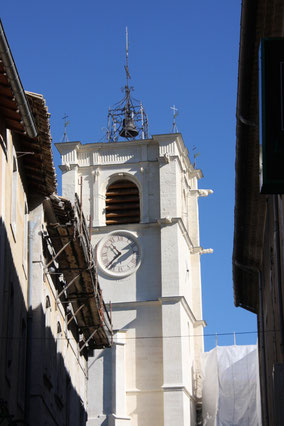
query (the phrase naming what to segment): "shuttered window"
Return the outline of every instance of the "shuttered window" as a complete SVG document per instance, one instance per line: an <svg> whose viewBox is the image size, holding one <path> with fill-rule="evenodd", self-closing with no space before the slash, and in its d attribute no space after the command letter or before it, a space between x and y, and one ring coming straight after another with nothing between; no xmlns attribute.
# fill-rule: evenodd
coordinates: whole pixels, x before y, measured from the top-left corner
<svg viewBox="0 0 284 426"><path fill-rule="evenodd" d="M108 186L106 194L106 225L122 224L127 223L136 223L140 222L140 213L139 190L137 186L133 182L126 180L119 180Z"/></svg>

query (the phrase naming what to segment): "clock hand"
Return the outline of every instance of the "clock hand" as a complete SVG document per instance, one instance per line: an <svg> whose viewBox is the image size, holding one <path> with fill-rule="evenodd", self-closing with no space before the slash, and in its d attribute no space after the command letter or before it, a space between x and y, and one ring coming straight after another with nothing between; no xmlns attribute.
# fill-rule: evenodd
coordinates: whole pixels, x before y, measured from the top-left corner
<svg viewBox="0 0 284 426"><path fill-rule="evenodd" d="M119 258L117 259L115 258L111 261L114 262L112 266L118 265L117 264L122 262L127 261L127 260L129 257L129 252L123 252Z"/></svg>
<svg viewBox="0 0 284 426"><path fill-rule="evenodd" d="M112 244L111 243L112 248L118 253L116 254L121 254L121 252Z"/></svg>
<svg viewBox="0 0 284 426"><path fill-rule="evenodd" d="M106 266L108 268L121 254L121 252L118 252L114 257Z"/></svg>

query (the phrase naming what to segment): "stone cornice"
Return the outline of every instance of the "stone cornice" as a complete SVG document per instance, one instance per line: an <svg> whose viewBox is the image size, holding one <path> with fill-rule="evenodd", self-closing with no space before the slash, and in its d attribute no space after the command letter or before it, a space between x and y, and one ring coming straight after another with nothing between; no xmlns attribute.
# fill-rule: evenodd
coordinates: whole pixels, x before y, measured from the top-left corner
<svg viewBox="0 0 284 426"><path fill-rule="evenodd" d="M204 327L208 324L203 320L197 320L184 296L167 296L165 297L159 297L158 299L152 300L136 301L116 302L112 303L112 310L118 310L122 308L124 309L128 307L130 308L134 308L138 306L143 306L169 304L181 303L188 315L194 327L197 327L201 325Z"/></svg>
<svg viewBox="0 0 284 426"><path fill-rule="evenodd" d="M153 139L147 139L132 141L109 142L101 142L81 143L80 141L64 142L54 143L60 153L64 148L76 147L80 150L84 150L93 152L108 148L108 149L112 149L117 150L118 146L121 147L127 147L131 146L132 147L136 145L139 146L144 145L155 144L158 142Z"/></svg>
<svg viewBox="0 0 284 426"><path fill-rule="evenodd" d="M71 164L71 165L66 163L62 165L57 166L59 167L59 168L62 172L66 172L72 170L73 170L79 167L79 165L77 164Z"/></svg>
<svg viewBox="0 0 284 426"><path fill-rule="evenodd" d="M181 303L192 323L194 327L200 325L203 320L197 320L188 303L185 297L183 296L167 296L165 297L161 297L157 300L159 300L161 304L170 304ZM206 323L204 320L204 325L205 327Z"/></svg>
<svg viewBox="0 0 284 426"><path fill-rule="evenodd" d="M76 163L81 168L98 166L103 165L104 167L116 165L130 165L160 161L166 163L175 159L179 162L181 170L188 175L190 179L195 177L199 180L203 175L200 169L194 169L188 156L188 151L184 144L181 134L166 134L162 135L153 135L152 139L139 140L135 141L127 141L108 143L95 143L83 144L79 141L69 142L61 142L55 144L60 154L65 157L62 159L63 164L67 163L68 168L72 164L76 157ZM151 158L143 158L143 146L151 145L160 147L160 152L156 159ZM70 161L69 155L73 151L77 152ZM171 147L167 148L164 144L168 144L171 142ZM137 153L141 150L141 156ZM175 144L173 148L172 144ZM124 151L126 150L128 154Z"/></svg>
<svg viewBox="0 0 284 426"><path fill-rule="evenodd" d="M153 389L144 389L132 388L134 389L130 389L126 390L127 395L128 394L135 393L159 393L163 392L163 389L159 388Z"/></svg>
<svg viewBox="0 0 284 426"><path fill-rule="evenodd" d="M92 227L92 231L96 232L105 233L103 232L108 233L112 231L121 230L126 230L138 232L146 227L156 227L156 228L160 226L158 222L139 222L141 223L126 224L110 225L98 226Z"/></svg>
<svg viewBox="0 0 284 426"><path fill-rule="evenodd" d="M66 151L67 147L70 152L70 148L76 149L76 148L78 149L81 144L81 142L79 141L76 141L72 142L65 142L55 143L55 145L61 155L62 154Z"/></svg>
<svg viewBox="0 0 284 426"><path fill-rule="evenodd" d="M161 227L166 226L170 226L176 224L178 224L181 231L190 250L191 252L193 248L193 244L190 238L187 230L182 219L183 218L177 217L179 218L174 218L167 216L166 217L158 219L157 222Z"/></svg>
<svg viewBox="0 0 284 426"><path fill-rule="evenodd" d="M181 384L165 384L167 385L162 385L161 388L151 389L137 389L139 388L127 389L126 392L128 394L155 393L168 392L182 392L186 394L192 401L196 402L196 397L192 396L190 392L187 387Z"/></svg>
<svg viewBox="0 0 284 426"><path fill-rule="evenodd" d="M112 419L118 420L130 422L131 420L131 418L126 416L120 416L116 414L113 413L109 415L112 417L114 418Z"/></svg>
<svg viewBox="0 0 284 426"><path fill-rule="evenodd" d="M111 302L112 310L118 310L122 308L124 309L127 307L131 308L135 308L137 306L149 306L150 304L153 305L160 305L160 301L156 299L157 300L153 300L135 301L117 302ZM106 305L107 306L108 306L107 302Z"/></svg>
<svg viewBox="0 0 284 426"><path fill-rule="evenodd" d="M187 387L181 384L166 384L162 385L163 392L182 392L186 394L188 398L195 402L197 401L196 397L192 396Z"/></svg>

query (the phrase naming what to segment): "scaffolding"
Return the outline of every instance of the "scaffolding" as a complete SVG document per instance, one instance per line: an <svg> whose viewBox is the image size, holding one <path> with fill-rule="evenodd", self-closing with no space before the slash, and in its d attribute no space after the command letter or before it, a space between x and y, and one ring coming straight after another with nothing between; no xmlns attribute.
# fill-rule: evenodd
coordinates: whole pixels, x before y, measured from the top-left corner
<svg viewBox="0 0 284 426"><path fill-rule="evenodd" d="M98 349L112 346L112 334L111 307L109 303L109 311L104 301L98 279L94 252L92 248L90 234L82 210L82 205L76 193L74 207L70 201L56 195L51 196L45 200L44 205L46 224L46 231L43 236L45 242L45 246L50 248L46 251L47 259L45 267L46 273L50 273L56 286L57 292L57 301L63 305L66 311L67 319L66 323L69 328L75 326L82 337L80 343L80 352L85 349Z"/></svg>

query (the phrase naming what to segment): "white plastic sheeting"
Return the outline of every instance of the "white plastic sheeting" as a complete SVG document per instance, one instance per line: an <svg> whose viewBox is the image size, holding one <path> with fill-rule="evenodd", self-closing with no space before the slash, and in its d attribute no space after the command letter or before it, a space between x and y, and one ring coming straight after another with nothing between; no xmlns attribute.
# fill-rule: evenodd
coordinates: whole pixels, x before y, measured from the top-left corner
<svg viewBox="0 0 284 426"><path fill-rule="evenodd" d="M202 398L203 426L261 426L261 415L259 389L258 353L256 345L242 346L233 345L235 346L218 346L210 351L203 354L202 365L203 387Z"/></svg>

